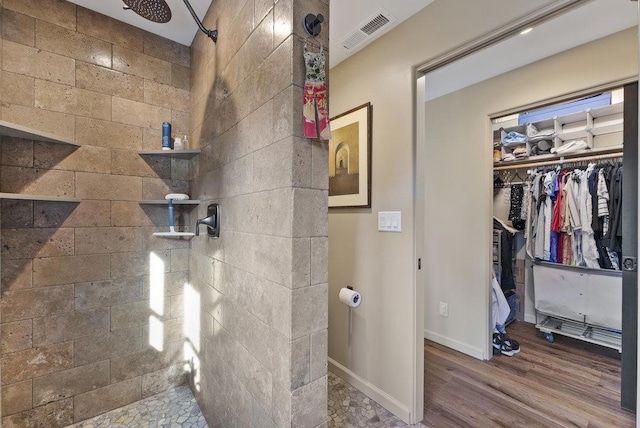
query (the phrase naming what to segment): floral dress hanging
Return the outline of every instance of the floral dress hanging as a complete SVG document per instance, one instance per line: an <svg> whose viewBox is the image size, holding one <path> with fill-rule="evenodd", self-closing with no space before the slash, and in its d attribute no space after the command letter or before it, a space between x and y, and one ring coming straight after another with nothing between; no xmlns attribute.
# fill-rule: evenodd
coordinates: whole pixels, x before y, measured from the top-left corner
<svg viewBox="0 0 640 428"><path fill-rule="evenodd" d="M319 53L310 52L305 41L304 48L304 58L306 71L303 102L304 128L305 137L323 140L330 140L331 134L328 109L325 67L325 57L322 46Z"/></svg>

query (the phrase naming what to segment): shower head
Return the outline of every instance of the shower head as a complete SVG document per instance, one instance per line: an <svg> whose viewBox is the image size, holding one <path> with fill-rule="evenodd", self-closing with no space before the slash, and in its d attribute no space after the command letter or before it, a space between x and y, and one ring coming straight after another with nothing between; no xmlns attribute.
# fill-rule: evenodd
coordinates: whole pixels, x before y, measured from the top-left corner
<svg viewBox="0 0 640 428"><path fill-rule="evenodd" d="M122 0L126 5L125 9L130 9L142 17L151 21L159 23L166 23L170 21L172 16L171 10L165 0ZM206 29L199 18L188 0L183 0L186 6L202 32L203 32L216 43L219 31Z"/></svg>
<svg viewBox="0 0 640 428"><path fill-rule="evenodd" d="M170 21L172 16L171 10L165 0L122 0L127 6L129 8L142 17L151 21L159 23L165 23Z"/></svg>

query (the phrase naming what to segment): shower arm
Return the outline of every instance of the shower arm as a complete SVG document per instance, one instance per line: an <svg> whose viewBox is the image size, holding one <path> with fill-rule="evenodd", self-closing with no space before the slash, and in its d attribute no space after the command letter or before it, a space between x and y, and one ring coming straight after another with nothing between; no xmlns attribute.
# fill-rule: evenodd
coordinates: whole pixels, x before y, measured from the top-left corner
<svg viewBox="0 0 640 428"><path fill-rule="evenodd" d="M218 31L216 30L207 30L204 26L201 21L198 17L188 0L184 0L184 2L192 16L196 22L200 30L213 40L214 43L218 42L217 41L218 35Z"/></svg>

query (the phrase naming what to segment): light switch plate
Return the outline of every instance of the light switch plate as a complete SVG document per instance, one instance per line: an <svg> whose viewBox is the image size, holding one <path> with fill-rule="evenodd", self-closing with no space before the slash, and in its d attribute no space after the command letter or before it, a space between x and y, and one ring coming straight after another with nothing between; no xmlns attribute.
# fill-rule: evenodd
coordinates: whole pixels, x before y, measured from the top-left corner
<svg viewBox="0 0 640 428"><path fill-rule="evenodd" d="M401 232L401 211L394 211L392 212L378 212L378 231L385 232Z"/></svg>

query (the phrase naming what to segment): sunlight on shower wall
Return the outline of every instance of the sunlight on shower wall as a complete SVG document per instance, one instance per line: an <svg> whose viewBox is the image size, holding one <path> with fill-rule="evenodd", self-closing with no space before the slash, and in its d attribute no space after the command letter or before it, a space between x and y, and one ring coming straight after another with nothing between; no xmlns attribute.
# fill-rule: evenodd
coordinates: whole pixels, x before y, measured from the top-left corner
<svg viewBox="0 0 640 428"><path fill-rule="evenodd" d="M192 373L193 384L197 391L200 391L200 361L199 357L200 347L200 293L195 290L191 284L186 283L184 287L184 292L183 307L184 315L183 332L186 339L184 345L184 358L186 362L186 369Z"/></svg>
<svg viewBox="0 0 640 428"><path fill-rule="evenodd" d="M152 251L150 257L149 269L150 279L149 285L150 289L149 298L149 306L152 312L149 317L149 344L158 351L162 351L164 347L164 325L161 319L164 315L165 295L164 272L165 266L163 260Z"/></svg>

